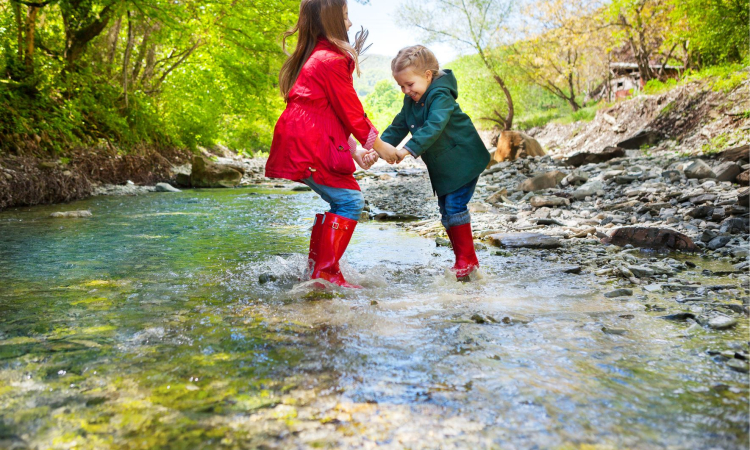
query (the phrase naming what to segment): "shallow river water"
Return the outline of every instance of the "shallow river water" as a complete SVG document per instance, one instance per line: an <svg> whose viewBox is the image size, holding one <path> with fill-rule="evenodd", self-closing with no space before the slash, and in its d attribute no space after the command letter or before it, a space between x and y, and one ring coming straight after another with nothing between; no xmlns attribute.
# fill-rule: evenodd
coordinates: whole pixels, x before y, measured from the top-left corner
<svg viewBox="0 0 750 450"><path fill-rule="evenodd" d="M71 204L0 213L0 448L67 449L329 448L720 449L748 448L748 378L707 355L707 349L747 349L748 321L729 331L714 331L658 318L667 313L645 309L643 298L607 299L602 294L613 287L599 284L593 275L562 274L560 264L529 256L494 256L481 251L482 278L470 284L457 283L443 270L451 264L452 251L391 225L364 222L357 229L347 255L346 277L365 286L362 290L320 293L300 283L312 216L325 205L311 193L238 188L128 197L99 197ZM50 211L90 209L94 217L86 219L51 219ZM677 304L652 294L646 302L679 312ZM477 313L487 321L481 325L470 318Z"/></svg>

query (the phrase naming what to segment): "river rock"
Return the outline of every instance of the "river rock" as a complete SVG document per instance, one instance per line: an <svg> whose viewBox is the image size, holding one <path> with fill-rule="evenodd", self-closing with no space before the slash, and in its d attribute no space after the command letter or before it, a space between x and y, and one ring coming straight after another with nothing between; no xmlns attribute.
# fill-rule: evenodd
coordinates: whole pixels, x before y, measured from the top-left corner
<svg viewBox="0 0 750 450"><path fill-rule="evenodd" d="M750 181L750 169L748 169L738 175L737 176L735 181L739 184L747 187Z"/></svg>
<svg viewBox="0 0 750 450"><path fill-rule="evenodd" d="M573 197L579 200L585 199L587 197L595 195L599 191L603 190L604 186L602 182L598 180L590 180L574 191L572 194Z"/></svg>
<svg viewBox="0 0 750 450"><path fill-rule="evenodd" d="M606 244L613 244L622 247L629 244L639 248L662 249L676 250L692 252L697 251L697 247L689 237L683 234L667 228L631 227L624 227L613 230L608 237L602 238L602 242Z"/></svg>
<svg viewBox="0 0 750 450"><path fill-rule="evenodd" d="M387 212L383 212L375 215L374 218L376 221L389 222L402 222L418 220L421 218L410 214Z"/></svg>
<svg viewBox="0 0 750 450"><path fill-rule="evenodd" d="M725 181L734 182L738 174L740 174L741 170L740 166L733 162L724 162L715 168L714 171L715 172L717 181Z"/></svg>
<svg viewBox="0 0 750 450"><path fill-rule="evenodd" d="M503 203L507 201L507 190L506 188L502 188L502 189L494 193L488 197L487 196L486 202L492 204Z"/></svg>
<svg viewBox="0 0 750 450"><path fill-rule="evenodd" d="M51 214L50 213L50 217L55 218L85 218L93 216L90 210L79 210L77 211L56 212Z"/></svg>
<svg viewBox="0 0 750 450"><path fill-rule="evenodd" d="M156 192L180 192L182 191L174 187L167 183L157 183L155 187Z"/></svg>
<svg viewBox="0 0 750 450"><path fill-rule="evenodd" d="M622 288L624 289L617 289L606 293L603 295L607 298L613 298L626 296L630 296L634 295L632 289L628 289Z"/></svg>
<svg viewBox="0 0 750 450"><path fill-rule="evenodd" d="M745 361L733 358L727 361L727 366L734 370L738 372L744 373L748 373L750 371L750 367L748 361Z"/></svg>
<svg viewBox="0 0 750 450"><path fill-rule="evenodd" d="M602 152L597 153L587 152L577 152L568 157L564 162L565 165L576 167L583 165L592 163L596 164L608 161L612 159L625 156L625 148L613 147L610 146L605 148Z"/></svg>
<svg viewBox="0 0 750 450"><path fill-rule="evenodd" d="M681 171L675 170L664 170L666 171L662 171L661 176L666 180L669 182L674 182L678 181L682 178L683 174Z"/></svg>
<svg viewBox="0 0 750 450"><path fill-rule="evenodd" d="M731 328L736 325L738 321L734 318L723 316L718 316L710 319L708 325L710 328L719 330Z"/></svg>
<svg viewBox="0 0 750 450"><path fill-rule="evenodd" d="M725 219L721 224L720 232L733 234L740 233L744 233L748 231L748 220L744 218L735 217Z"/></svg>
<svg viewBox="0 0 750 450"><path fill-rule="evenodd" d="M242 173L236 168L221 164L217 164L202 156L193 157L192 170L190 178L192 186L198 188L208 188L235 187L239 185L242 178Z"/></svg>
<svg viewBox="0 0 750 450"><path fill-rule="evenodd" d="M727 236L717 236L707 243L707 247L711 250L716 250L724 247L731 241L731 237Z"/></svg>
<svg viewBox="0 0 750 450"><path fill-rule="evenodd" d="M711 170L710 166L703 161L699 159L694 161L683 170L687 178L692 179L696 179L715 178L716 174Z"/></svg>
<svg viewBox="0 0 750 450"><path fill-rule="evenodd" d="M641 278L652 277L655 273L655 271L645 266L630 265L626 268L631 271L636 278Z"/></svg>
<svg viewBox="0 0 750 450"><path fill-rule="evenodd" d="M649 129L644 129L639 131L629 138L622 141L617 144L618 147L625 149L639 150L644 146L652 146L664 138L664 135L658 131Z"/></svg>
<svg viewBox="0 0 750 450"><path fill-rule="evenodd" d="M552 249L553 248L558 248L562 246L558 238L536 233L499 233L488 236L492 244L499 247L514 248Z"/></svg>
<svg viewBox="0 0 750 450"><path fill-rule="evenodd" d="M527 192L537 191L556 187L566 175L565 173L558 170L554 170L525 180L519 185L518 189Z"/></svg>
<svg viewBox="0 0 750 450"><path fill-rule="evenodd" d="M177 173L175 179L175 183L176 185L181 187L188 188L192 187L190 174L184 173Z"/></svg>
<svg viewBox="0 0 750 450"><path fill-rule="evenodd" d="M565 177L561 182L562 187L563 186L576 185L581 183L585 183L589 179L589 175L585 171L576 169Z"/></svg>
<svg viewBox="0 0 750 450"><path fill-rule="evenodd" d="M570 201L568 199L554 196L535 196L530 199L530 204L535 207L546 207L566 206L570 205Z"/></svg>
<svg viewBox="0 0 750 450"><path fill-rule="evenodd" d="M717 158L723 161L739 162L743 160L746 161L750 160L750 144L746 144L744 145L728 149L721 152L716 155Z"/></svg>

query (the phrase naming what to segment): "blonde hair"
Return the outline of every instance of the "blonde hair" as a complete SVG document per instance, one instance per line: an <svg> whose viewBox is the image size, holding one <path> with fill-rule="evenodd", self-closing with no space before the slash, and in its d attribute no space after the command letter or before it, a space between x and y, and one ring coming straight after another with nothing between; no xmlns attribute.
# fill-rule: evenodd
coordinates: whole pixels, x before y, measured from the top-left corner
<svg viewBox="0 0 750 450"><path fill-rule="evenodd" d="M422 45L415 45L401 49L391 63L391 69L394 74L402 71L407 68L411 68L416 71L421 72L431 70L433 77L437 76L440 70L438 61L433 52Z"/></svg>

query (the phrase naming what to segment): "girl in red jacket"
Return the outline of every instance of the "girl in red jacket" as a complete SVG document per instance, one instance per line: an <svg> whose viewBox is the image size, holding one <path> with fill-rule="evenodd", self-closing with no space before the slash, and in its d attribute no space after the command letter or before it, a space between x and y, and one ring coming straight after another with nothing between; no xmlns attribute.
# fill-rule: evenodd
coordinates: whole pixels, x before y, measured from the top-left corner
<svg viewBox="0 0 750 450"><path fill-rule="evenodd" d="M330 204L330 212L316 215L310 242L308 270L312 279L321 278L344 287L360 287L348 284L339 270L339 262L347 247L364 206L364 200L358 184L353 176L356 163L366 170L380 157L392 164L396 159L396 148L379 139L379 134L367 117L354 89L352 74L356 67L359 75L358 56L363 50L367 32L358 33L353 47L347 40L347 31L351 27L346 0L302 0L298 22L283 38L298 33L298 42L293 54L283 64L280 75L280 88L287 105L276 125L265 175L271 178L283 178L304 183ZM356 140L362 144L363 149L357 149Z"/></svg>

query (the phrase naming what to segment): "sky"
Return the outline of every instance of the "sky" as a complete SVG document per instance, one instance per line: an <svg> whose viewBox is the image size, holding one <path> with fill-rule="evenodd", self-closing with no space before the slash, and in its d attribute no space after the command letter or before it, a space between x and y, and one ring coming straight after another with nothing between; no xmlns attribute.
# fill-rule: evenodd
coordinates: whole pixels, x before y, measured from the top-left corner
<svg viewBox="0 0 750 450"><path fill-rule="evenodd" d="M394 57L401 48L411 45L424 43L420 41L420 34L418 30L400 26L397 23L400 6L405 0L370 0L370 4L362 5L353 0L348 0L349 17L354 26L350 31L350 40L353 40L353 32L363 26L369 30L368 44L373 44L366 54L376 54ZM445 64L458 57L460 53L447 44L431 44L427 46L435 53L440 65Z"/></svg>

